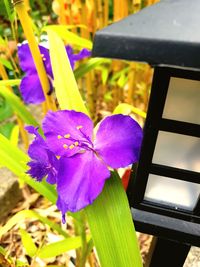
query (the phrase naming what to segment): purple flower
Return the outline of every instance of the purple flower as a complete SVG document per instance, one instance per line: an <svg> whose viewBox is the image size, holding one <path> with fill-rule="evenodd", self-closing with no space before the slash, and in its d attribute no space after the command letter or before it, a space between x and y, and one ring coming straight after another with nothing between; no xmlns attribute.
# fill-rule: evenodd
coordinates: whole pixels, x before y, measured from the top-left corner
<svg viewBox="0 0 200 267"><path fill-rule="evenodd" d="M22 79L20 86L20 90L24 101L28 104L37 104L42 102L46 100L45 99L43 91L41 85L33 59L29 48L28 43L24 43L18 46L18 52L19 62L21 69L25 72L25 76ZM43 61L46 72L49 79L50 87L50 91L51 93L53 87L52 85L53 75L50 58L48 49L40 45L39 44L39 49L42 56ZM86 57L90 56L91 52L86 49L81 50L79 54L73 54L73 50L70 46L66 46L66 52L67 52L72 69L74 68L74 65L77 60L80 60Z"/></svg>
<svg viewBox="0 0 200 267"><path fill-rule="evenodd" d="M137 161L139 156L140 147L142 139L142 132L141 128L130 116L118 115L109 116L101 122L97 131L95 139L93 141L93 124L90 118L86 115L80 112L64 110L66 111L49 112L46 117L43 123L43 128L46 139L47 146L51 151L60 156L60 162L57 179L57 186L58 196L57 207L61 210L63 215L68 211L75 212L92 203L102 191L106 179L110 178L110 172L108 167L115 168L125 167Z"/></svg>
<svg viewBox="0 0 200 267"><path fill-rule="evenodd" d="M48 175L48 182L56 182L58 195L57 206L61 210L63 217L63 221L65 221L65 213L68 211L75 212L92 203L102 191L106 180L110 177L110 173L109 168L116 168L125 167L137 161L139 157L140 147L142 139L142 130L138 123L133 120L130 116L118 115L109 116L100 123L94 138L93 135L93 124L90 118L83 113L74 111L64 110L65 111L48 112L43 122L43 130L46 138L45 140L40 136L35 128L29 126L28 131L36 136L28 151L32 160L28 165L32 168L27 172L39 181L41 181L42 177Z"/></svg>
<svg viewBox="0 0 200 267"><path fill-rule="evenodd" d="M32 126L27 126L26 129L28 132L35 135L35 139L29 147L28 154L32 160L27 164L30 168L27 172L30 176L34 178L38 181L42 181L43 177L47 176L47 182L51 184L57 183L56 182L56 181L58 170L59 162L55 155L48 149L46 144L43 138L39 135L38 130L39 129Z"/></svg>

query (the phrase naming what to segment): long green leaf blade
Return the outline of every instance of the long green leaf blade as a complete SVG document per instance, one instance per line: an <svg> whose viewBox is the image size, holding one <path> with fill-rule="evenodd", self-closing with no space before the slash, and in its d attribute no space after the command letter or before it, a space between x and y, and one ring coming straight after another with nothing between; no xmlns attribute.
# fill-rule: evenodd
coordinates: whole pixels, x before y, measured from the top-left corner
<svg viewBox="0 0 200 267"><path fill-rule="evenodd" d="M11 92L5 87L0 87L0 95L2 95L8 102L16 113L26 124L35 126L39 126L39 124L38 123L27 109L26 107L19 98L15 94Z"/></svg>
<svg viewBox="0 0 200 267"><path fill-rule="evenodd" d="M5 59L0 57L0 63L10 70L13 70L12 64L10 63L11 62Z"/></svg>
<svg viewBox="0 0 200 267"><path fill-rule="evenodd" d="M11 1L7 0L4 0L4 3L8 17L11 23L13 21L15 16L15 12L12 6Z"/></svg>
<svg viewBox="0 0 200 267"><path fill-rule="evenodd" d="M79 91L73 72L71 68L70 63L65 50L64 44L58 35L49 29L48 33L50 48L50 54L52 66L54 77L54 82L56 95L61 109L66 109L80 111L89 114L85 106Z"/></svg>
<svg viewBox="0 0 200 267"><path fill-rule="evenodd" d="M57 256L61 254L70 250L76 249L80 247L81 247L82 243L81 237L79 236L75 237L73 237L67 238L63 240L47 245L41 248L38 254L38 257L43 258L48 258ZM90 238L91 237L88 237L88 241Z"/></svg>
<svg viewBox="0 0 200 267"><path fill-rule="evenodd" d="M0 87L5 86L16 86L20 85L21 80L19 79L10 79L8 80L1 80L0 83Z"/></svg>
<svg viewBox="0 0 200 267"><path fill-rule="evenodd" d="M98 253L99 259L102 267L114 267L118 266L123 267L143 267L142 263L136 236L128 202L126 194L123 188L118 174L113 173L110 179L108 179L101 194L94 202L94 203L86 208L86 212L88 219L89 225L92 235L93 240Z"/></svg>
<svg viewBox="0 0 200 267"><path fill-rule="evenodd" d="M33 241L31 237L24 229L20 229L20 231L23 247L25 248L26 254L30 256L31 257L35 256L36 252L37 252L37 248Z"/></svg>
<svg viewBox="0 0 200 267"><path fill-rule="evenodd" d="M54 204L56 201L57 196L55 188L51 185L49 184L45 181L40 182L36 182L36 181L26 174L27 168L27 162L29 161L29 157L22 151L14 145L5 137L1 134L0 135L0 165L6 167L11 171L23 181L28 184L38 192L45 197Z"/></svg>
<svg viewBox="0 0 200 267"><path fill-rule="evenodd" d="M45 30L48 34L49 31L53 31L54 32L64 40L68 43L73 44L80 47L90 49L92 49L92 43L90 40L80 37L76 34L67 30L70 28L68 26L60 25L51 25L49 26L45 26L43 29L44 32Z"/></svg>
<svg viewBox="0 0 200 267"><path fill-rule="evenodd" d="M78 67L74 72L74 74L77 80L78 79L80 78L88 72L100 65L105 63L109 63L112 61L108 59L96 58L91 58L93 59L89 59L86 63L81 64L80 67Z"/></svg>
<svg viewBox="0 0 200 267"><path fill-rule="evenodd" d="M125 103L122 103L120 104L114 109L113 114L127 114L127 115L131 113L132 112L140 116L145 119L146 117L146 113L138 108L135 107L129 104Z"/></svg>

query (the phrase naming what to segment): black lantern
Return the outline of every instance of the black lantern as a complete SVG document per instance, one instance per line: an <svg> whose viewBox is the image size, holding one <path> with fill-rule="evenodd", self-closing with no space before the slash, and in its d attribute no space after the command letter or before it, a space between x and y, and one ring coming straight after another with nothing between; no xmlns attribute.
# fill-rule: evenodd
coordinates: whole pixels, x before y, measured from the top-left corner
<svg viewBox="0 0 200 267"><path fill-rule="evenodd" d="M139 163L129 184L127 193L135 222L136 228L141 231L188 244L200 246L200 122L200 0L163 0L158 3L124 19L96 33L93 51L93 56L124 59L147 62L154 67L154 75L147 117L144 129L144 136Z"/></svg>

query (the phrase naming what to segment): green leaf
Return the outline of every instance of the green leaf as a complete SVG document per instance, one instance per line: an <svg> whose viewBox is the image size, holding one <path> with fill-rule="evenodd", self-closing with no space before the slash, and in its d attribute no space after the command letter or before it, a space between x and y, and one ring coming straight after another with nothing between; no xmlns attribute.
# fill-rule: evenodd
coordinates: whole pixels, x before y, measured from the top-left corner
<svg viewBox="0 0 200 267"><path fill-rule="evenodd" d="M13 67L11 63L9 63L11 62L5 59L0 57L0 63L10 70L13 70Z"/></svg>
<svg viewBox="0 0 200 267"><path fill-rule="evenodd" d="M136 233L134 227L130 210L126 194L122 185L121 181L117 173L112 173L111 178L106 181L103 191L93 204L85 208L88 219L89 226L91 231L93 240L98 254L101 265L101 267L114 267L118 266L123 267L143 267L142 262L137 241Z"/></svg>
<svg viewBox="0 0 200 267"><path fill-rule="evenodd" d="M92 58L90 59L85 63L81 64L80 67L78 67L74 72L74 74L77 80L78 79L80 78L88 72L100 65L105 63L109 63L112 61L108 59L96 58Z"/></svg>
<svg viewBox="0 0 200 267"><path fill-rule="evenodd" d="M16 267L25 267L29 266L28 262L25 262L17 259L16 262Z"/></svg>
<svg viewBox="0 0 200 267"><path fill-rule="evenodd" d="M21 221L25 220L25 219L29 218L33 219L34 218L42 222L47 225L52 229L56 231L57 231L57 233L67 238L68 236L68 234L57 224L53 222L47 218L32 210L23 210L17 213L9 219L5 225L0 228L0 237L1 237L5 234L13 227Z"/></svg>
<svg viewBox="0 0 200 267"><path fill-rule="evenodd" d="M15 12L12 6L12 4L10 0L4 0L4 3L8 17L11 23L12 21L13 23L15 16Z"/></svg>
<svg viewBox="0 0 200 267"><path fill-rule="evenodd" d="M7 253L5 249L1 246L0 247L0 254L1 254L5 256Z"/></svg>
<svg viewBox="0 0 200 267"><path fill-rule="evenodd" d="M54 204L55 203L56 203L57 196L56 191L54 187L43 180L42 182L38 182L36 181L26 174L27 168L27 162L29 161L29 157L22 151L11 143L8 139L1 134L0 135L0 165L6 167L22 180L24 182L28 184L38 192L45 197Z"/></svg>
<svg viewBox="0 0 200 267"><path fill-rule="evenodd" d="M17 125L15 125L12 129L10 136L10 142L15 146L19 145L18 144L19 138L19 126Z"/></svg>
<svg viewBox="0 0 200 267"><path fill-rule="evenodd" d="M5 86L16 86L20 85L21 80L19 79L10 79L8 80L1 80L0 83L0 87Z"/></svg>
<svg viewBox="0 0 200 267"><path fill-rule="evenodd" d="M112 85L115 85L122 75L125 76L123 75L128 76L126 74L130 71L130 67L129 66L125 68L124 68L121 70L115 73L112 77L110 81L111 86Z"/></svg>
<svg viewBox="0 0 200 267"><path fill-rule="evenodd" d="M90 40L80 37L76 34L67 30L68 29L67 26L59 25L51 25L49 26L45 26L42 30L47 32L52 31L54 32L64 40L68 43L76 45L82 48L86 48L91 50L92 48L92 43Z"/></svg>
<svg viewBox="0 0 200 267"><path fill-rule="evenodd" d="M69 59L68 59L64 44L60 38L54 31L48 30L48 34L50 47L50 55L51 61L54 77L54 83L56 96L61 109L66 109L80 111L89 114L85 106L79 91L73 72L70 65Z"/></svg>
<svg viewBox="0 0 200 267"><path fill-rule="evenodd" d="M113 100L112 92L110 91L109 91L105 93L104 97L104 101L108 102Z"/></svg>
<svg viewBox="0 0 200 267"><path fill-rule="evenodd" d="M20 233L22 241L23 246L25 249L27 255L31 257L35 256L37 251L37 248L33 241L31 237L24 229L20 229Z"/></svg>
<svg viewBox="0 0 200 267"><path fill-rule="evenodd" d="M7 45L6 41L1 37L3 36L0 36L0 45L5 46Z"/></svg>
<svg viewBox="0 0 200 267"><path fill-rule="evenodd" d="M10 122L0 125L0 133L4 135L5 137L10 138L12 131L15 125L14 123Z"/></svg>
<svg viewBox="0 0 200 267"><path fill-rule="evenodd" d="M108 79L109 73L109 69L105 67L104 66L101 70L102 80L103 85L106 85L106 83Z"/></svg>
<svg viewBox="0 0 200 267"><path fill-rule="evenodd" d="M7 101L6 102L5 98L0 96L0 122L1 122L10 117L13 115L13 111L11 107Z"/></svg>
<svg viewBox="0 0 200 267"><path fill-rule="evenodd" d="M132 112L142 117L142 118L146 118L146 113L143 111L133 106L126 103L122 103L120 104L114 109L113 114L127 114L127 115L131 113Z"/></svg>
<svg viewBox="0 0 200 267"><path fill-rule="evenodd" d="M117 82L117 85L122 88L124 87L128 80L128 76L123 73L122 73L120 77Z"/></svg>
<svg viewBox="0 0 200 267"><path fill-rule="evenodd" d="M1 94L12 107L15 112L26 124L35 126L39 126L38 122L37 122L20 99L19 97L18 97L13 93L9 91L6 87L1 87L0 85L0 96Z"/></svg>
<svg viewBox="0 0 200 267"><path fill-rule="evenodd" d="M57 256L61 254L70 250L76 249L80 247L81 247L82 243L80 235L76 237L73 237L67 238L63 240L44 246L40 249L38 253L38 257L43 258L48 258ZM88 236L87 240L91 240L89 239L92 237Z"/></svg>

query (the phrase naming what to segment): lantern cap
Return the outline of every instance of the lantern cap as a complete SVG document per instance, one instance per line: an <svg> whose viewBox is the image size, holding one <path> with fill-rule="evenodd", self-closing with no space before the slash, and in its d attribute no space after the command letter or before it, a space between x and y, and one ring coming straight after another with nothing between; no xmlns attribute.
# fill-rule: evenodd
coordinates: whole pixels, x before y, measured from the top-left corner
<svg viewBox="0 0 200 267"><path fill-rule="evenodd" d="M93 56L99 57L114 58L138 61L146 62L152 65L167 65L200 69L200 1L196 0L191 1L185 0L162 0L162 1L149 7L144 8L140 12L136 13L97 32L94 39Z"/></svg>

